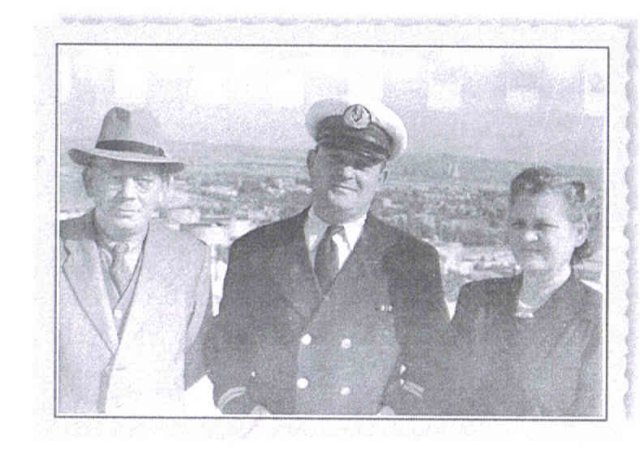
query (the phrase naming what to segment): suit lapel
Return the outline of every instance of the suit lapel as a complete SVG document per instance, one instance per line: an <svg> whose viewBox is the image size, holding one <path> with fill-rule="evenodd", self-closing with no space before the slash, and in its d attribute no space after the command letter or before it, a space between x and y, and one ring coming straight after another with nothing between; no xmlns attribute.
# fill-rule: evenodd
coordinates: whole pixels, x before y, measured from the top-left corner
<svg viewBox="0 0 640 461"><path fill-rule="evenodd" d="M347 284L348 286L344 292L357 292L358 285L367 286L375 286L365 282L370 279L375 281L377 278L375 272L380 269L378 262L384 253L384 243L381 239L376 226L375 218L368 216L363 227L362 232L351 253L336 277L332 290L340 290L340 285ZM358 281L355 287L353 284L354 281Z"/></svg>
<svg viewBox="0 0 640 461"><path fill-rule="evenodd" d="M492 346L498 342L498 349L484 353L489 357L493 357L498 368L507 366L511 363L508 359L508 355L514 350L514 342L518 339L515 329L516 319L514 315L522 282L522 276L520 274L509 279L504 286L498 287L492 297L495 301L488 311L489 319L487 323L491 326L486 330L489 337L489 342ZM499 376L499 377L510 376L510 375Z"/></svg>
<svg viewBox="0 0 640 461"><path fill-rule="evenodd" d="M269 260L269 271L278 284L280 292L290 300L297 311L306 318L310 318L315 307L322 301L323 297L309 258L304 235L304 224L306 217L307 210L294 218L291 222L288 235L283 239L284 243L274 249ZM337 276L332 290L341 284L349 284L349 289L345 292L354 292L353 280L362 280L368 277L375 277L375 271L379 269L376 263L384 251L384 243L381 239L377 228L375 218L369 216L366 221L361 235L353 250Z"/></svg>
<svg viewBox="0 0 640 461"><path fill-rule="evenodd" d="M521 278L515 278L515 290L509 293L510 307L503 312L499 328L504 329L501 333L497 332L496 337L504 337L503 350L524 354L518 360L510 362L522 364L514 371L521 377L521 382L528 382L527 376L539 374L541 380L551 375L545 371L546 367L554 368L554 361L559 347L563 347L562 340L571 319L575 314L574 306L580 306L580 296L576 289L577 282L573 275L557 290L553 294L535 314L532 320L517 320L513 315L521 283ZM520 322L522 328L516 328ZM533 322L529 326L526 322Z"/></svg>
<svg viewBox="0 0 640 461"><path fill-rule="evenodd" d="M268 268L279 287L279 291L292 302L293 308L306 318L310 317L315 307L320 303L322 296L314 273L309 258L304 236L304 223L306 216L306 210L291 221L290 234L283 244L274 249L269 259Z"/></svg>
<svg viewBox="0 0 640 461"><path fill-rule="evenodd" d="M130 338L135 337L145 325L148 319L156 315L160 318L163 313L169 317L170 312L163 312L165 306L172 306L181 305L175 298L180 291L176 279L175 268L170 262L180 256L168 253L172 247L166 243L167 238L162 225L152 222L150 226L142 249L139 273L132 296L127 319L122 335L121 343L129 342ZM161 312L153 312L157 307Z"/></svg>
<svg viewBox="0 0 640 461"><path fill-rule="evenodd" d="M542 335L537 355L541 359L553 358L553 353L557 347L570 321L575 314L575 308L581 305L581 297L578 288L578 282L573 273L568 280L557 290L551 296L535 315L539 318L540 323L539 330Z"/></svg>
<svg viewBox="0 0 640 461"><path fill-rule="evenodd" d="M86 214L80 222L80 230L74 237L64 240L64 247L66 251L66 257L63 262L63 270L72 288L81 307L106 345L114 353L118 346L118 338L104 281L97 246L95 242L95 231L93 227L91 214Z"/></svg>

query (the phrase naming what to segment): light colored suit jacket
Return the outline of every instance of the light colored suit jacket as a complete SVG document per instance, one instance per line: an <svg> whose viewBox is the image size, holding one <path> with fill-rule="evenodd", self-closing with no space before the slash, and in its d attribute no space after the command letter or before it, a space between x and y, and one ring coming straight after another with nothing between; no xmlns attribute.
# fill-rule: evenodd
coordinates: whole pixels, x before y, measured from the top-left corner
<svg viewBox="0 0 640 461"><path fill-rule="evenodd" d="M206 245L189 235L171 230L158 223L151 223L141 255L141 267L124 328L119 339L101 270L92 212L60 223L60 249L59 296L57 310L57 414L103 413L131 415L168 415L181 413L185 389L202 375L201 338L210 315L210 254Z"/></svg>

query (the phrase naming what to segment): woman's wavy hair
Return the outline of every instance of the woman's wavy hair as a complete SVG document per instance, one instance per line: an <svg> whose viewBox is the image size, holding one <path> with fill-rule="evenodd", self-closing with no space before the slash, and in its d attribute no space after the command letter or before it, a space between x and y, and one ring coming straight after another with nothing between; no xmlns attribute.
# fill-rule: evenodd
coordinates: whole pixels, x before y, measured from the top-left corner
<svg viewBox="0 0 640 461"><path fill-rule="evenodd" d="M551 191L560 193L566 202L570 222L584 222L589 230L590 218L587 208L587 193L585 183L579 180L572 179L561 173L549 167L532 167L522 171L511 181L509 201L511 206L518 197L525 195L535 195ZM572 265L579 263L593 253L589 238L586 238L584 243L574 250L571 261Z"/></svg>

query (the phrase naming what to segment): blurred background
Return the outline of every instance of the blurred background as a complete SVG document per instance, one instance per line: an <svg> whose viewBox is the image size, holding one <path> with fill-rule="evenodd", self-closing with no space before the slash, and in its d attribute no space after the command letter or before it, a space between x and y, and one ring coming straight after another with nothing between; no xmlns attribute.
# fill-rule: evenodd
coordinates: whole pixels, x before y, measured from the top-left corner
<svg viewBox="0 0 640 461"><path fill-rule="evenodd" d="M306 109L318 99L348 94L381 100L403 119L409 135L408 151L392 165L389 182L374 204L374 211L383 219L435 245L439 249L447 301L452 312L460 285L470 280L514 274L514 260L504 241L508 186L511 178L526 166L550 165L588 183L594 255L578 267L579 275L597 289L603 277L602 220L606 150L607 64L606 49L536 48L320 47L59 45L58 78L60 144L59 170L60 220L81 214L92 207L81 186L80 169L68 159L68 148L94 146L105 112L116 105L128 108L147 108L157 117L166 136L165 151L191 165L176 178L174 194L158 217L173 227L193 233L211 246L214 297L220 299L230 243L251 229L297 213L309 204L310 189L305 166L306 152L315 145L303 126Z"/></svg>

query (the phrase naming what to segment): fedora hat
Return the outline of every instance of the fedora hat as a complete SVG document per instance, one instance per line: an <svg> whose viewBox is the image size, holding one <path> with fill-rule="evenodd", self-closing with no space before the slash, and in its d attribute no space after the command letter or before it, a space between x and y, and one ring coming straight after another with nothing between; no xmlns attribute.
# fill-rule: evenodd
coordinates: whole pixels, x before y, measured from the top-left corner
<svg viewBox="0 0 640 461"><path fill-rule="evenodd" d="M169 158L160 146L161 138L158 121L147 110L129 110L118 107L113 107L105 115L97 141L94 148L69 150L68 154L75 163L82 165L90 165L93 158L103 158L117 161L141 163L162 166L168 171L173 173L181 171L185 165Z"/></svg>

